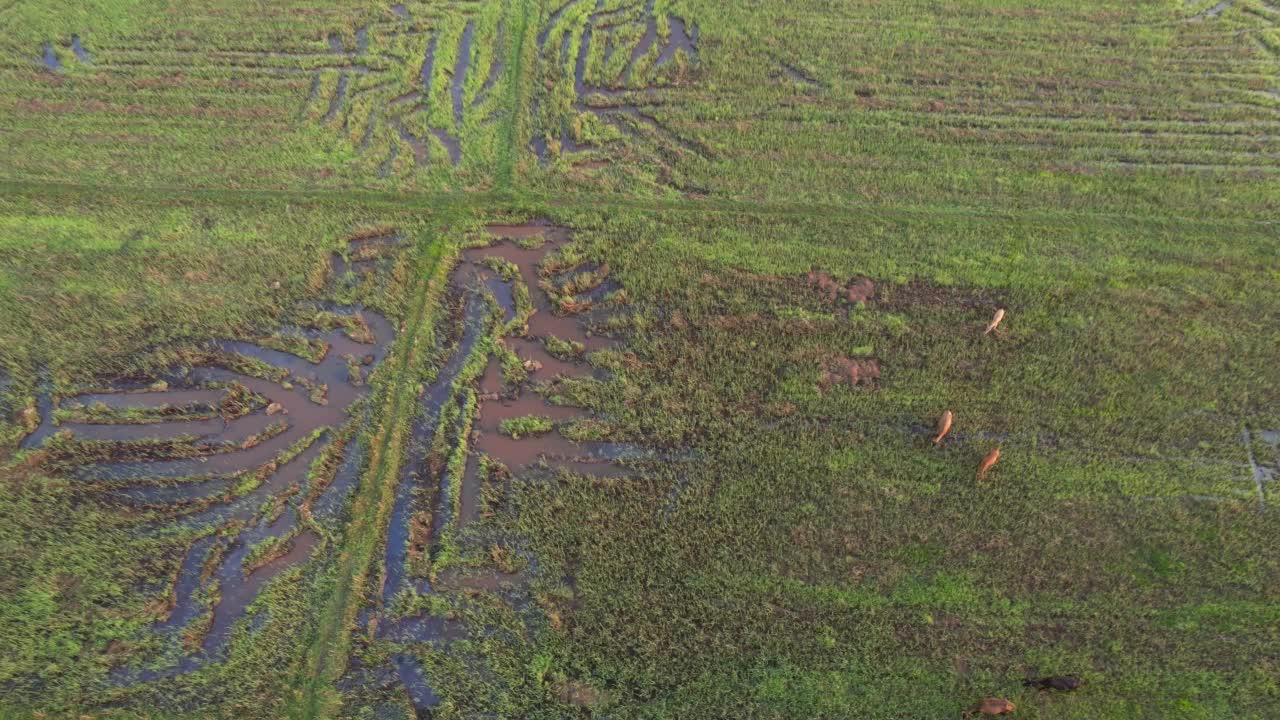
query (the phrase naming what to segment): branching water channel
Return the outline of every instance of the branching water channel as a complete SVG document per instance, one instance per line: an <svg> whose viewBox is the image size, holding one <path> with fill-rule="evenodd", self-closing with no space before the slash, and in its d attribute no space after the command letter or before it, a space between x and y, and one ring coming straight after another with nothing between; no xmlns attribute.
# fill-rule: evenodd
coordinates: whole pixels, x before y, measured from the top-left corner
<svg viewBox="0 0 1280 720"><path fill-rule="evenodd" d="M114 687L163 681L225 660L238 633L254 633L268 618L255 603L271 581L315 558L350 519L345 514L365 462L355 435L370 418L368 379L388 356L396 330L385 318L364 308L316 301L295 314L302 321L261 336L210 341L170 351L180 360L167 372L106 382L58 396L46 390L38 398L39 425L22 442L51 473L75 481L89 499L122 509L139 541L171 549L169 579L139 588L163 608L137 640L140 652L130 653L107 676ZM380 560L382 579L358 617L359 644L380 648L370 664L357 651L338 687L349 696L402 705L424 717L439 700L428 655L462 638L481 639L496 629L463 619L466 604L479 593L504 605L531 630L547 622L529 589L540 573L538 561L517 538L504 538L519 560L514 567L457 561L462 555L480 556L498 527L488 522L517 483L534 478L642 477L656 464L687 460L624 442L575 442L569 432L579 422L608 423L589 410L553 402L562 384L608 377L587 360L593 352L615 349L619 341L601 330L622 305L608 267L579 259L568 229L540 222L486 228L481 245L463 251L446 289L436 368L421 390L396 484ZM383 283L403 243L398 234L360 236L331 259L330 295L338 284Z"/></svg>
<svg viewBox="0 0 1280 720"><path fill-rule="evenodd" d="M616 341L593 330L617 285L608 278L608 267L577 265L561 267L556 254L572 240L567 229L538 222L523 225L488 227L491 245L466 250L449 283L449 296L454 306L452 340L443 344L438 373L422 391L386 534L383 583L374 604L361 612L361 642L386 648L387 665L368 665L357 655L339 686L363 702L395 703L396 687L421 718L440 700L421 651L443 649L456 639L482 637L493 629L465 624L452 610L441 615L435 596L451 608L466 602L466 591L496 592L527 623L539 622L527 589L537 560L527 556L523 572L479 571L449 565L449 556L485 516L491 497L509 492L511 483L530 475L565 472L580 476L642 474L645 464L670 459L640 446L600 442L574 443L556 430L591 416L587 409L553 404L547 398L557 381L598 374L584 359L587 353L611 347ZM531 416L550 422L553 429L524 434L509 432L504 423ZM513 352L521 374L512 378L502 372L502 357ZM557 292L567 276L575 277L571 295Z"/></svg>
<svg viewBox="0 0 1280 720"><path fill-rule="evenodd" d="M360 470L359 446L350 440L363 413L357 409L368 392L368 378L385 358L395 333L387 319L364 308L318 303L300 313L315 321L313 326L287 328L260 341L214 340L183 352L187 362L145 382L109 382L99 389L56 398L46 392L36 402L41 424L21 442L24 448L42 448L47 467L76 480L88 494L121 507L140 519L134 531L141 541L172 541L186 546L171 584L159 590L169 611L151 625L148 634L159 639L160 653L143 664L114 667L110 678L117 685L147 682L192 671L225 657L235 628L268 582L311 558L325 530L339 522ZM333 256L334 278L359 279L377 271L397 249L399 236L389 235L351 241L348 256ZM250 629L266 618L257 615Z"/></svg>

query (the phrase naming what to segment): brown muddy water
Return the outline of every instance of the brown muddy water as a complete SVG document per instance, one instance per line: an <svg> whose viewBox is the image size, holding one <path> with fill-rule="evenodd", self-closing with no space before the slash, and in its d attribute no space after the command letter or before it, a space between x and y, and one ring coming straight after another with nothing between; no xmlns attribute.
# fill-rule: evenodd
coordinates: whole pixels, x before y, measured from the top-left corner
<svg viewBox="0 0 1280 720"><path fill-rule="evenodd" d="M169 663L115 666L108 674L113 685L128 685L173 677L225 658L233 632L267 583L310 559L320 545L320 535L302 525L299 507L309 507L316 522L339 522L360 469L359 443L344 440L335 448L334 439L349 437L354 408L369 394L368 379L386 356L395 333L390 321L363 308L319 304L311 309L346 318L352 329L287 328L324 352L312 360L245 340L213 340L190 350L193 366L175 368L146 383L114 382L60 398L44 393L37 403L40 426L21 443L24 448L41 448L46 459L83 486L86 497L133 507L139 537L187 542L172 580L156 600L171 609L145 631L161 638ZM398 235L351 239L346 252L354 266L381 261L399 248ZM340 254L331 259L330 292L350 268ZM251 549L268 542L281 543L265 562L250 563ZM356 282L382 282L376 267L369 266ZM197 632L191 625L212 610L211 624ZM261 376L246 374L247 360L266 367ZM57 409L69 411L74 422L58 422ZM266 618L260 612L250 619L251 632Z"/></svg>
<svg viewBox="0 0 1280 720"><path fill-rule="evenodd" d="M469 636L469 630L458 621L425 615L395 617L390 613L398 594L411 590L419 594L500 589L519 612L530 611L527 572L469 571L466 577L451 569L431 578L412 576L413 557L423 558L432 566L444 541L461 542L469 528L484 515L479 460L481 454L511 469L517 478L528 469L543 472L549 469L590 476L620 476L636 472L626 464L651 456L646 449L626 444L572 442L556 430L513 438L499 431L503 421L532 416L547 418L557 427L592 415L588 409L551 404L544 394L543 380L591 376L593 369L585 359L554 358L543 346L550 339L580 343L589 351L610 348L615 341L593 330L586 316L562 313L542 287L557 280L543 266L544 260L572 241L570 230L541 221L515 225L493 225L486 228L493 244L464 251L449 283L451 302L462 310L435 381L420 394L420 406L388 527L380 605L365 615L365 623L382 640L398 644L445 645L456 638ZM497 309L505 326L523 310L515 306L516 282L527 288L533 316L510 337L495 338L517 354L530 378L517 386L505 382L498 357L474 358L484 347L480 340L502 330L492 322ZM448 443L468 452L458 478L441 458L430 458L431 439L441 418L460 393L477 393L474 412L466 437L454 429ZM439 701L427 672L410 652L394 653L389 666L381 669L359 668L364 677L384 679L392 672L419 714L426 714ZM516 267L515 279L509 282L483 263L488 258L498 258ZM466 386L458 386L464 367L475 367L483 359L480 376ZM537 248L523 248L517 242L535 238L543 239ZM426 541L415 541L414 528L428 527ZM344 682L360 684L355 668ZM528 567L536 567L536 559L525 558ZM603 283L608 272L598 272Z"/></svg>

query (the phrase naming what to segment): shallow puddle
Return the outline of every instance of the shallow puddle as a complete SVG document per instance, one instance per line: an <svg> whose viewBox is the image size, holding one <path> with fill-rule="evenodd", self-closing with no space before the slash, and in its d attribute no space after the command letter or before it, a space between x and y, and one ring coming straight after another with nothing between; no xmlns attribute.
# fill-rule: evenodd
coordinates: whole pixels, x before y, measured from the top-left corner
<svg viewBox="0 0 1280 720"><path fill-rule="evenodd" d="M469 21L466 25L461 36L451 84L451 95L455 127L461 127L463 122L464 100L465 85L470 65L475 29L474 21Z"/></svg>
<svg viewBox="0 0 1280 720"><path fill-rule="evenodd" d="M464 525L477 521L480 517L481 491L481 482L478 475L479 469L479 463L475 449L468 456L460 489L459 522Z"/></svg>
<svg viewBox="0 0 1280 720"><path fill-rule="evenodd" d="M421 66L419 75L422 86L423 97L429 102L430 101L434 70L434 57L439 36L437 32L431 36L426 48L423 62Z"/></svg>
<svg viewBox="0 0 1280 720"><path fill-rule="evenodd" d="M545 47L551 33L558 24L563 15L570 9L578 4L583 0L569 0L552 12L543 28L539 33L537 37L537 43L540 48Z"/></svg>
<svg viewBox="0 0 1280 720"><path fill-rule="evenodd" d="M546 139L541 136L534 136L530 142L530 148L537 158L540 165L546 165L549 160L549 148Z"/></svg>
<svg viewBox="0 0 1280 720"><path fill-rule="evenodd" d="M396 644L444 644L467 635L463 624L425 614L401 619L384 617L401 592L411 589L419 594L503 589L504 600L518 610L528 607L528 576L493 573L458 579L459 568L451 567L433 582L409 575L411 558L426 552L427 565L434 567L439 549L449 543L466 542L466 531L483 516L479 457L484 455L512 470L516 477L564 471L587 477L620 477L638 474L628 463L661 459L660 454L624 443L574 443L554 430L512 437L500 431L504 422L536 415L558 425L590 417L587 409L552 404L528 382L512 387L505 383L498 354L488 356L474 386L476 405L467 436L459 437L461 419L450 425L444 447L464 446L468 454L457 478L439 456L430 456L440 420L463 396L456 383L485 338L502 329L515 315L515 285L484 264L486 259L499 258L514 265L535 310L526 336L501 338L523 362L532 382L593 374L593 368L583 360L572 361L553 357L542 344L553 337L594 349L610 346L611 339L590 333L585 317L557 315L541 283L540 262L571 240L570 230L541 221L511 225L490 225L485 230L496 242L488 247L466 249L449 283L451 302L461 301L462 313L442 335L457 341L442 340L444 358L434 380L422 390L391 512L384 557L384 579L377 609L372 609L363 622L376 626L378 639ZM401 652L390 662L420 713L439 702L427 676L413 656ZM601 283L582 297L612 290L616 284ZM542 238L537 248L521 248L515 241ZM502 310L503 324L495 324L491 299ZM587 263L580 271L605 274L601 268ZM518 555L530 567L536 567L536 558ZM561 283L571 276L562 270Z"/></svg>
<svg viewBox="0 0 1280 720"><path fill-rule="evenodd" d="M80 38L79 35L71 35L71 45L73 53L79 61L88 63L91 59L91 55L84 47Z"/></svg>
<svg viewBox="0 0 1280 720"><path fill-rule="evenodd" d="M311 506L312 515L321 522L331 527L340 525L348 506L347 502L359 478L364 460L363 449L357 438L348 441L344 450L343 458L334 476Z"/></svg>
<svg viewBox="0 0 1280 720"><path fill-rule="evenodd" d="M405 688L415 710L421 716L439 703L439 698L429 683L417 659L407 654L402 653L394 656L393 661L396 667L401 682Z"/></svg>
<svg viewBox="0 0 1280 720"><path fill-rule="evenodd" d="M413 134L402 125L397 128L399 136L405 143L409 145L413 152L415 163L419 165L426 165L429 161L429 147L425 142Z"/></svg>
<svg viewBox="0 0 1280 720"><path fill-rule="evenodd" d="M670 32L668 43L662 50L654 66L661 67L672 60L677 52L683 52L692 59L696 57L696 50L694 38L687 31L685 21L673 15L668 15L668 21Z"/></svg>
<svg viewBox="0 0 1280 720"><path fill-rule="evenodd" d="M503 324L509 323L515 318L516 310L512 286L495 275L484 274L485 288L491 293L503 312Z"/></svg>
<svg viewBox="0 0 1280 720"><path fill-rule="evenodd" d="M62 64L51 42L46 41L43 45L42 52L42 62L46 68L52 71L58 72L62 70Z"/></svg>
<svg viewBox="0 0 1280 720"><path fill-rule="evenodd" d="M539 340L517 337L507 341L510 347L522 361L531 361L538 364L529 372L535 380L549 379L557 376L570 377L579 377L589 374L589 368L580 363L563 360L550 354Z"/></svg>
<svg viewBox="0 0 1280 720"><path fill-rule="evenodd" d="M80 405L86 407L101 405L112 409L125 410L132 408L153 408L172 407L176 408L201 406L207 409L216 409L225 395L221 390L190 389L186 390L175 390L132 392L93 393L85 394L63 402L64 406L71 405Z"/></svg>
<svg viewBox="0 0 1280 720"><path fill-rule="evenodd" d="M414 512L414 487L419 482L428 481L426 464L429 441L435 431L442 411L450 399L454 383L484 332L485 303L473 293L465 301L463 316L463 334L457 346L440 371L436 379L421 395L419 413L413 424L409 448L402 463L402 470L389 525L384 559L385 577L382 596L384 606L388 606L408 582L409 541L411 532L411 519ZM429 592L431 587L421 580L418 587L420 592Z"/></svg>
<svg viewBox="0 0 1280 720"><path fill-rule="evenodd" d="M339 111L345 98L349 79L348 73L344 72L339 74L336 90L331 99L330 104L322 120L327 122L336 118Z"/></svg>
<svg viewBox="0 0 1280 720"><path fill-rule="evenodd" d="M650 49L657 41L657 24L654 12L654 0L647 0L644 10L645 24L645 31L640 41L630 55L623 77L623 83L629 83L636 64L648 53Z"/></svg>
<svg viewBox="0 0 1280 720"><path fill-rule="evenodd" d="M297 518L292 508L287 508L273 524L265 521L239 537L218 573L218 601L214 608L213 621L203 643L204 651L212 655L221 654L228 642L235 622L244 615L246 608L257 596L265 583L290 567L307 559L320 539L308 529L297 533L290 541L290 547L286 552L245 574L244 562L255 543L283 537L297 526Z"/></svg>
<svg viewBox="0 0 1280 720"><path fill-rule="evenodd" d="M428 131L434 137L444 146L449 156L451 165L457 166L461 160L462 152L460 142L457 138L440 129L433 128Z"/></svg>

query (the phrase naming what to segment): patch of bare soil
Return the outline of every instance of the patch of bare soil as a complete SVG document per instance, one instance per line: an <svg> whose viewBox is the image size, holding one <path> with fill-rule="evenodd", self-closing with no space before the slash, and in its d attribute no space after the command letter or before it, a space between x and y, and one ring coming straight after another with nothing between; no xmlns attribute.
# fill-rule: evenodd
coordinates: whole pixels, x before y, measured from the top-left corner
<svg viewBox="0 0 1280 720"><path fill-rule="evenodd" d="M874 386L880 377L880 366L878 360L871 358L836 357L827 360L822 374L819 380L819 387L824 390L842 383L851 386Z"/></svg>
<svg viewBox="0 0 1280 720"><path fill-rule="evenodd" d="M918 280L914 280L905 284L882 287L880 302L881 306L889 310L907 311L925 309L960 308L978 310L988 313L992 307L1006 307L1008 303L1007 294L999 290L966 286L945 286Z"/></svg>
<svg viewBox="0 0 1280 720"><path fill-rule="evenodd" d="M876 297L876 285L871 279L863 277L845 281L840 281L834 278L826 272L815 268L809 271L805 277L806 283L821 295L826 301L833 304L842 301L849 303L867 303Z"/></svg>

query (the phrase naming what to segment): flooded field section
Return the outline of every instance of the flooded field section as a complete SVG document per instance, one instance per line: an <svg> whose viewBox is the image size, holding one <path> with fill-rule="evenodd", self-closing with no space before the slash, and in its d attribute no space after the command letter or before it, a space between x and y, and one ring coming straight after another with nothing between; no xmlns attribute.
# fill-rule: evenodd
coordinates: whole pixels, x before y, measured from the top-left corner
<svg viewBox="0 0 1280 720"><path fill-rule="evenodd" d="M74 394L41 394L35 407L40 423L20 444L37 452L46 472L73 480L90 501L107 504L134 521L137 541L180 550L162 562L172 566L172 575L134 589L154 598L150 605L161 609L138 644L159 652L124 653L109 675L114 685L131 685L186 673L227 657L234 630L247 618L250 632L265 622L264 611L249 612L267 583L306 563L344 521L343 512L359 476L361 457L354 436L365 413L362 401L369 393L369 379L387 356L396 331L386 318L365 308L317 301L297 310L297 323L254 338L217 340L172 349L180 361L169 370L150 377L112 380ZM346 252L332 256L329 289L360 282L382 282L375 276L400 250L399 236L379 233L348 241Z"/></svg>
<svg viewBox="0 0 1280 720"><path fill-rule="evenodd" d="M529 586L539 573L538 560L520 546L518 539L497 536L484 519L499 510L512 482L557 476L568 481L644 474L647 464L669 460L663 454L633 444L586 440L586 429L603 421L587 409L551 402L563 383L608 377L589 362L592 352L617 348L621 341L607 333L608 319L620 312L623 297L607 266L581 260L573 250L570 230L544 222L488 226L484 246L465 249L449 281L447 332L439 347L440 369L420 393L418 413L388 526L381 591L362 613L358 648L341 686L352 714L359 707L381 707L383 716L427 716L440 699L432 679L449 649L451 662L475 663L467 672L474 677L496 676L484 669L482 656L457 652L459 640L480 641L510 634L497 626L469 619L478 614L503 614L521 627L532 628L546 622Z"/></svg>

